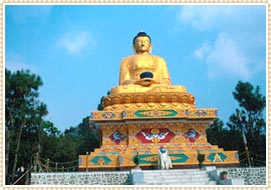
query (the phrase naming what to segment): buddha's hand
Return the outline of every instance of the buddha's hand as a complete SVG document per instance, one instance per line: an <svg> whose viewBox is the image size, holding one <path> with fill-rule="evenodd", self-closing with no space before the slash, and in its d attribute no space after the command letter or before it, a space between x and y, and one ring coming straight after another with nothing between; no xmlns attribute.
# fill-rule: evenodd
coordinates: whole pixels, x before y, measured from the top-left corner
<svg viewBox="0 0 271 190"><path fill-rule="evenodd" d="M135 84L140 85L146 87L151 86L152 84L156 84L160 83L156 81L151 78L145 78L141 79L135 82Z"/></svg>
<svg viewBox="0 0 271 190"><path fill-rule="evenodd" d="M137 83L136 82L136 80L127 80L126 81L125 80L123 84L125 85L129 85Z"/></svg>

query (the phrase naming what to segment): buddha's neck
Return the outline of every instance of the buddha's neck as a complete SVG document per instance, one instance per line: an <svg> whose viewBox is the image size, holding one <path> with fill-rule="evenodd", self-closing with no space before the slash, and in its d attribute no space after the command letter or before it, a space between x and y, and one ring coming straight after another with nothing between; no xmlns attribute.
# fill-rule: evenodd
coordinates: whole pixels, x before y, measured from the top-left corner
<svg viewBox="0 0 271 190"><path fill-rule="evenodd" d="M137 52L136 55L150 55L150 53L148 52Z"/></svg>

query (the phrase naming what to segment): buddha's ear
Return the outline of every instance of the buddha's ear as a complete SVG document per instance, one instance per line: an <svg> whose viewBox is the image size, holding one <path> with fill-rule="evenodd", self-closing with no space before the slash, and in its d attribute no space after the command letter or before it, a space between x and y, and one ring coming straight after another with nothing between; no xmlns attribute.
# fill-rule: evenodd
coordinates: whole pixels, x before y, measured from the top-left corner
<svg viewBox="0 0 271 190"><path fill-rule="evenodd" d="M150 44L149 53L152 53L152 44Z"/></svg>
<svg viewBox="0 0 271 190"><path fill-rule="evenodd" d="M134 43L132 46L134 53L135 54L136 54L136 50L135 45Z"/></svg>

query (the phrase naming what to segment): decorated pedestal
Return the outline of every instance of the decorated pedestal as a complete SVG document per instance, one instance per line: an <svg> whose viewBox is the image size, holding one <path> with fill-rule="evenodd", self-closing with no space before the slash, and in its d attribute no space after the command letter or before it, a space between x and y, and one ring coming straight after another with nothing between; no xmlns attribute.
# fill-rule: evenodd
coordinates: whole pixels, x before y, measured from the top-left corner
<svg viewBox="0 0 271 190"><path fill-rule="evenodd" d="M95 130L99 131L101 142L101 147L97 149L89 155L79 155L79 169L83 170L87 169L92 170L115 170L128 169L133 167L137 164L142 168L156 168L158 163L158 150L162 144L167 149L174 168L184 168L198 167L199 162L197 158L199 154L205 154L205 159L203 164L208 165L226 166L227 165L235 166L239 164L238 156L236 151L226 151L214 145L210 145L207 141L206 134L206 128L213 120L217 118L217 109L200 109L195 107L195 98L192 94L188 93L185 86L179 85L171 85L171 81L165 60L161 57L153 55L151 52L152 48L150 36L144 32L140 32L132 39L134 55L123 58L120 66L119 85L112 88L109 95L104 98L102 102L104 109L101 111L95 111L91 113L91 127L95 126ZM187 74L194 71L186 71L179 74Z"/></svg>
<svg viewBox="0 0 271 190"><path fill-rule="evenodd" d="M158 150L161 145L167 148L174 168L193 168L198 167L199 161L196 159L199 153L205 155L204 165L229 166L239 166L238 154L237 151L225 151L217 146L209 144L206 137L206 128L217 116L217 109L194 109L184 109L176 110L172 109L138 110L108 111L96 111L91 113L91 121L97 123L91 127L96 126L100 136L101 142L101 147L97 149L89 155L79 155L79 170L106 170L123 170L135 167L137 162L142 169L153 169L157 168L158 160Z"/></svg>

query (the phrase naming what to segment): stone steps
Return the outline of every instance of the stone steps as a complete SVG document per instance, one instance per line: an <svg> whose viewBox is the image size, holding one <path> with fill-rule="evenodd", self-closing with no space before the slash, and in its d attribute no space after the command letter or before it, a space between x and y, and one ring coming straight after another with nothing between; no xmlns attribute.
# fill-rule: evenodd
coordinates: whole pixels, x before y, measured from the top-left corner
<svg viewBox="0 0 271 190"><path fill-rule="evenodd" d="M186 170L178 170L173 169L169 170L154 170L150 171L146 170L142 171L144 176L144 185L214 185L217 183L214 181L210 181L208 174L205 170L194 169Z"/></svg>
<svg viewBox="0 0 271 190"><path fill-rule="evenodd" d="M205 185L217 185L215 181L210 181L208 182L201 182L185 183L177 183L179 182L173 183L165 183L167 182L159 183L147 183L144 185L165 185L176 186L174 185L179 186L187 186L185 185L190 186Z"/></svg>

